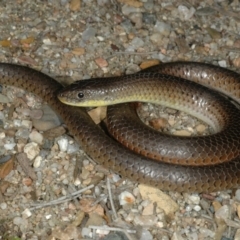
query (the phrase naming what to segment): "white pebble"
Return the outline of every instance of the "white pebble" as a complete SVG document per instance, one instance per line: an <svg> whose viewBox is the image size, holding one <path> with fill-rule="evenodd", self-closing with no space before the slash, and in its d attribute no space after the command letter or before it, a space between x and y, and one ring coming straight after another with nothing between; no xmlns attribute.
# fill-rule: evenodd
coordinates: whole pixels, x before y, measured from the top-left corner
<svg viewBox="0 0 240 240"><path fill-rule="evenodd" d="M7 208L7 204L4 202L0 204L1 209L4 210Z"/></svg>
<svg viewBox="0 0 240 240"><path fill-rule="evenodd" d="M45 217L48 221L52 216L53 215L49 214L45 216Z"/></svg>
<svg viewBox="0 0 240 240"><path fill-rule="evenodd" d="M101 36L97 36L98 40L100 41L104 41L105 39L105 38Z"/></svg>
<svg viewBox="0 0 240 240"><path fill-rule="evenodd" d="M39 154L40 150L38 144L34 142L33 142L26 144L24 148L24 153L26 153L28 158L31 160L32 160Z"/></svg>
<svg viewBox="0 0 240 240"><path fill-rule="evenodd" d="M96 233L103 236L109 234L110 231L106 229L98 229L97 228Z"/></svg>
<svg viewBox="0 0 240 240"><path fill-rule="evenodd" d="M6 135L4 134L6 133L2 132L0 134L0 139L4 139Z"/></svg>
<svg viewBox="0 0 240 240"><path fill-rule="evenodd" d="M193 208L189 205L184 209L188 212L190 212L192 209Z"/></svg>
<svg viewBox="0 0 240 240"><path fill-rule="evenodd" d="M184 20L189 20L194 14L196 10L192 7L189 9L185 6L184 5L180 5L178 6L178 10L180 17Z"/></svg>
<svg viewBox="0 0 240 240"><path fill-rule="evenodd" d="M70 220L68 216L63 216L61 217L62 221L69 222Z"/></svg>
<svg viewBox="0 0 240 240"><path fill-rule="evenodd" d="M60 151L66 152L68 148L68 139L64 138L61 138L63 139L58 140L58 144L60 149Z"/></svg>
<svg viewBox="0 0 240 240"><path fill-rule="evenodd" d="M198 205L200 201L200 197L198 195L194 194L190 195L188 198L191 202L192 203L197 205L197 203Z"/></svg>
<svg viewBox="0 0 240 240"><path fill-rule="evenodd" d="M79 178L76 178L74 182L75 187L76 186L78 186L82 183L81 182Z"/></svg>
<svg viewBox="0 0 240 240"><path fill-rule="evenodd" d="M72 143L74 144L68 144L67 153L70 154L77 152L79 149L79 145Z"/></svg>
<svg viewBox="0 0 240 240"><path fill-rule="evenodd" d="M164 223L160 221L158 222L157 223L157 227L162 228L164 227Z"/></svg>
<svg viewBox="0 0 240 240"><path fill-rule="evenodd" d="M218 61L219 66L222 67L226 68L227 66L227 64L225 60L220 60L222 61Z"/></svg>
<svg viewBox="0 0 240 240"><path fill-rule="evenodd" d="M26 209L22 212L22 217L26 219L27 218L28 218L33 214L31 212L28 208Z"/></svg>
<svg viewBox="0 0 240 240"><path fill-rule="evenodd" d="M95 186L94 191L94 193L97 197L98 196L101 194L101 190L100 190L99 186Z"/></svg>
<svg viewBox="0 0 240 240"><path fill-rule="evenodd" d="M121 179L119 175L115 174L112 174L112 179L114 183L115 181L115 183L119 181Z"/></svg>
<svg viewBox="0 0 240 240"><path fill-rule="evenodd" d="M16 145L16 143L6 143L8 144L4 144L4 148L7 150L13 150L13 149Z"/></svg>
<svg viewBox="0 0 240 240"><path fill-rule="evenodd" d="M90 237L91 238L93 234L90 228L84 227L83 226L81 233L82 237Z"/></svg>
<svg viewBox="0 0 240 240"><path fill-rule="evenodd" d="M44 40L43 38L43 43L47 45L51 45L52 43L50 39L49 38L45 38Z"/></svg>
<svg viewBox="0 0 240 240"><path fill-rule="evenodd" d="M13 125L16 127L21 127L21 120L17 119L14 119L13 121Z"/></svg>
<svg viewBox="0 0 240 240"><path fill-rule="evenodd" d="M67 185L68 183L69 185L69 182L67 178L65 178L62 182L62 183Z"/></svg>
<svg viewBox="0 0 240 240"><path fill-rule="evenodd" d="M29 135L29 137L32 142L37 142L35 143L42 144L43 142L43 135L38 132L39 131L33 130Z"/></svg>
<svg viewBox="0 0 240 240"><path fill-rule="evenodd" d="M34 161L34 165L33 163L34 168L38 168L41 164L42 161L42 157L41 156L37 156Z"/></svg>
<svg viewBox="0 0 240 240"><path fill-rule="evenodd" d="M196 207L195 205L193 209L198 212L199 210L200 212L201 208L199 205L196 205Z"/></svg>
<svg viewBox="0 0 240 240"><path fill-rule="evenodd" d="M32 121L26 120L22 120L21 125L22 123L22 126L28 129L31 129L32 127Z"/></svg>
<svg viewBox="0 0 240 240"><path fill-rule="evenodd" d="M62 195L66 196L67 195L67 191L63 188L61 192L62 192Z"/></svg>

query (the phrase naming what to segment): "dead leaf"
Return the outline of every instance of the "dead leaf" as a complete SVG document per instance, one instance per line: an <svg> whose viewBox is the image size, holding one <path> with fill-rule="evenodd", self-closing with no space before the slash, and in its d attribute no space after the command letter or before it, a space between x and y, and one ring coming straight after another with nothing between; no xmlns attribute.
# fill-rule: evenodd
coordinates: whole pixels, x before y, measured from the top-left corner
<svg viewBox="0 0 240 240"><path fill-rule="evenodd" d="M93 212L101 216L104 216L104 210L100 204L94 204L95 199L88 199L85 198L81 199L79 203L80 203L80 208L83 212L87 213L91 213Z"/></svg>
<svg viewBox="0 0 240 240"><path fill-rule="evenodd" d="M32 180L36 180L37 179L36 174L33 169L30 165L30 161L27 156L26 153L21 153L17 155L16 156L16 157L25 174L31 178Z"/></svg>
<svg viewBox="0 0 240 240"><path fill-rule="evenodd" d="M0 40L0 45L3 47L10 47L11 46L11 42L8 40L2 40L1 42Z"/></svg>
<svg viewBox="0 0 240 240"><path fill-rule="evenodd" d="M20 63L27 64L33 66L37 66L38 65L36 61L32 58L28 56L20 56L19 58L18 56L18 60Z"/></svg>
<svg viewBox="0 0 240 240"><path fill-rule="evenodd" d="M72 51L72 52L74 55L78 55L79 56L84 54L85 53L85 49L83 48L77 47L79 48L74 48Z"/></svg>
<svg viewBox="0 0 240 240"><path fill-rule="evenodd" d="M46 130L43 134L44 137L48 139L53 139L57 137L62 136L66 131L66 129L62 126L57 126L59 127L52 128L48 130Z"/></svg>
<svg viewBox="0 0 240 240"><path fill-rule="evenodd" d="M8 189L10 185L10 183L6 181L1 181L0 188L0 192L3 193L7 190L5 189Z"/></svg>
<svg viewBox="0 0 240 240"><path fill-rule="evenodd" d="M0 165L0 178L3 179L9 174L11 170L13 170L14 165L14 161L12 157L11 159L4 163L5 164Z"/></svg>
<svg viewBox="0 0 240 240"><path fill-rule="evenodd" d="M178 38L177 38L176 42L178 49L180 53L187 53L189 50L189 48L185 38L180 38L182 37Z"/></svg>
<svg viewBox="0 0 240 240"><path fill-rule="evenodd" d="M71 9L69 10L76 11L80 10L81 2L80 0L71 0L69 8Z"/></svg>
<svg viewBox="0 0 240 240"><path fill-rule="evenodd" d="M138 8L138 7L142 7L143 5L143 3L138 1L139 0L118 0L118 2L126 4L130 6Z"/></svg>
<svg viewBox="0 0 240 240"><path fill-rule="evenodd" d="M77 211L76 214L75 219L72 223L72 225L76 227L80 225L85 217L85 213L82 211Z"/></svg>
<svg viewBox="0 0 240 240"><path fill-rule="evenodd" d="M34 42L35 40L35 38L33 37L30 37L20 40L20 43L24 45L27 44L28 45Z"/></svg>

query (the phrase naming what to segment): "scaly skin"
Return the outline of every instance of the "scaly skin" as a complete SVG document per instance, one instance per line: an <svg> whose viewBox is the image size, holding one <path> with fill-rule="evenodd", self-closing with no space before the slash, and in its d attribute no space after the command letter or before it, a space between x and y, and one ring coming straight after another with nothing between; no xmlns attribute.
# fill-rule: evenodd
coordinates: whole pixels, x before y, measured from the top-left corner
<svg viewBox="0 0 240 240"><path fill-rule="evenodd" d="M63 120L71 133L79 143L83 149L94 161L131 180L157 187L163 190L169 190L183 192L208 192L232 188L236 187L240 185L240 158L239 156L229 162L214 166L194 167L186 167L156 162L147 158L135 154L107 136L92 121L84 109L68 106L63 104L57 100L57 92L61 89L61 85L51 78L39 72L26 67L1 63L0 66L0 83L13 86L20 87L41 97L50 105Z"/></svg>
<svg viewBox="0 0 240 240"><path fill-rule="evenodd" d="M162 134L147 127L141 122L132 108L126 105L122 105L112 106L108 108L108 130L116 139L128 148L136 152L149 158L168 163L189 166L205 166L214 165L230 161L240 155L240 112L235 105L219 94L208 88L178 77L191 79L216 88L222 85L222 89L237 100L240 89L239 75L228 70L215 67L211 65L191 63L169 63L156 66L147 71L142 72L125 76L117 77L94 79L76 82L64 89L59 95L60 100L67 104L79 106L111 105L118 103L139 101L157 103L169 107L184 111L210 124L217 133L208 136L194 137L180 137Z"/></svg>

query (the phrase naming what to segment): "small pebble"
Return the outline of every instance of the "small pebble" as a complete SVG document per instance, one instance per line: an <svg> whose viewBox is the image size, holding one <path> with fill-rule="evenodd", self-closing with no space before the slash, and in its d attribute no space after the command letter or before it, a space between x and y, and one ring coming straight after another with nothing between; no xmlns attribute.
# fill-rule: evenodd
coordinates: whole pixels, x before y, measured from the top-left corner
<svg viewBox="0 0 240 240"><path fill-rule="evenodd" d="M34 169L35 168L41 167L40 166L42 162L42 157L41 156L37 156L34 160L33 167L34 165Z"/></svg>
<svg viewBox="0 0 240 240"><path fill-rule="evenodd" d="M23 219L20 217L16 217L13 219L13 223L18 226L22 224L23 223Z"/></svg>
<svg viewBox="0 0 240 240"><path fill-rule="evenodd" d="M3 210L7 209L7 204L4 202L0 204L1 209Z"/></svg>
<svg viewBox="0 0 240 240"><path fill-rule="evenodd" d="M26 120L22 120L21 125L26 128L29 129L33 128L32 127L32 121Z"/></svg>
<svg viewBox="0 0 240 240"><path fill-rule="evenodd" d="M104 68L102 67L107 67L108 66L108 62L104 59L102 58L98 58L96 59L95 60L96 63L99 67Z"/></svg>
<svg viewBox="0 0 240 240"><path fill-rule="evenodd" d="M68 143L68 139L64 138L60 138L62 139L58 140L58 143L60 151L65 152L67 151L69 142Z"/></svg>
<svg viewBox="0 0 240 240"><path fill-rule="evenodd" d="M149 231L145 229L143 229L140 239L141 240L153 240L153 237Z"/></svg>
<svg viewBox="0 0 240 240"><path fill-rule="evenodd" d="M41 145L42 143L43 145L43 135L37 131L35 130L33 130L29 135L29 137L31 141Z"/></svg>
<svg viewBox="0 0 240 240"><path fill-rule="evenodd" d="M39 154L40 150L40 149L37 143L33 142L29 143L24 146L24 153L26 153L28 158L31 160L32 160Z"/></svg>
<svg viewBox="0 0 240 240"><path fill-rule="evenodd" d="M191 195L187 198L191 201L191 203L198 205L200 203L200 199L199 195Z"/></svg>
<svg viewBox="0 0 240 240"><path fill-rule="evenodd" d="M4 148L7 150L13 150L16 145L16 143L6 143L8 144L4 144Z"/></svg>
<svg viewBox="0 0 240 240"><path fill-rule="evenodd" d="M201 208L199 205L197 205L193 207L194 210L198 212L199 210L200 212Z"/></svg>
<svg viewBox="0 0 240 240"><path fill-rule="evenodd" d="M33 119L41 119L43 115L43 110L39 109L34 109L30 111L29 116Z"/></svg>
<svg viewBox="0 0 240 240"><path fill-rule="evenodd" d="M84 227L83 227L81 231L82 238L83 237L92 237L92 232L90 228Z"/></svg>
<svg viewBox="0 0 240 240"><path fill-rule="evenodd" d="M219 210L222 206L218 201L213 201L212 204L213 207L215 212Z"/></svg>
<svg viewBox="0 0 240 240"><path fill-rule="evenodd" d="M178 8L179 16L184 20L188 20L192 18L195 12L195 10L192 6L190 9L183 5L179 5Z"/></svg>
<svg viewBox="0 0 240 240"><path fill-rule="evenodd" d="M14 119L13 122L14 126L17 127L21 127L22 125L22 121L18 119Z"/></svg>
<svg viewBox="0 0 240 240"><path fill-rule="evenodd" d="M151 203L147 205L142 212L143 217L145 215L153 215L154 211L154 207L153 203Z"/></svg>
<svg viewBox="0 0 240 240"><path fill-rule="evenodd" d="M43 105L42 109L43 113L43 117L42 115L41 119L33 119L32 121L33 125L37 130L42 131L46 131L50 129L54 128L60 125L61 123L55 112L47 105Z"/></svg>
<svg viewBox="0 0 240 240"><path fill-rule="evenodd" d="M158 21L157 21L154 27L154 31L159 33L163 36L167 36L165 37L169 36L171 29L171 28L170 24L164 22Z"/></svg>
<svg viewBox="0 0 240 240"><path fill-rule="evenodd" d="M219 66L222 67L226 68L227 66L227 64L225 60L220 60L222 61L218 61Z"/></svg>
<svg viewBox="0 0 240 240"><path fill-rule="evenodd" d="M52 216L53 215L49 214L45 216L45 217L48 221Z"/></svg>
<svg viewBox="0 0 240 240"><path fill-rule="evenodd" d="M92 27L88 27L85 31L82 32L82 38L84 41L88 41L95 36L96 32L96 29Z"/></svg>
<svg viewBox="0 0 240 240"><path fill-rule="evenodd" d="M11 101L8 99L9 98L4 95L0 93L0 102L3 103L8 103Z"/></svg>
<svg viewBox="0 0 240 240"><path fill-rule="evenodd" d="M215 212L215 217L219 219L223 219L223 220L227 218L228 218L229 214L229 206L225 205L221 207Z"/></svg>
<svg viewBox="0 0 240 240"><path fill-rule="evenodd" d="M6 136L4 132L1 132L0 135L0 139L4 139Z"/></svg>
<svg viewBox="0 0 240 240"><path fill-rule="evenodd" d="M240 203L240 189L237 189L236 193L235 191L235 196L238 202L239 201Z"/></svg>
<svg viewBox="0 0 240 240"><path fill-rule="evenodd" d="M22 217L24 218L28 218L33 214L31 212L28 208L26 209L22 212Z"/></svg>
<svg viewBox="0 0 240 240"><path fill-rule="evenodd" d="M135 199L135 197L129 192L125 191L120 194L119 195L119 201L120 205L130 204L134 203Z"/></svg>
<svg viewBox="0 0 240 240"><path fill-rule="evenodd" d="M157 217L153 215L149 216L143 216L137 215L134 219L133 221L135 225L146 226L144 227L149 226L147 227L154 226L157 222Z"/></svg>
<svg viewBox="0 0 240 240"><path fill-rule="evenodd" d="M185 210L188 212L192 211L193 207L192 209L192 206L188 205L189 206L186 206Z"/></svg>

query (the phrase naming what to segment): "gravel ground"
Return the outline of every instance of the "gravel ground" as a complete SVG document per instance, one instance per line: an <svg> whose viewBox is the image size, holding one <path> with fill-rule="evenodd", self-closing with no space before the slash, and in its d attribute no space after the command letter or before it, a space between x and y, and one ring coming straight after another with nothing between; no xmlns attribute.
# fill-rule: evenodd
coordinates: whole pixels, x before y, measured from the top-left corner
<svg viewBox="0 0 240 240"><path fill-rule="evenodd" d="M173 240L190 239L240 239L240 189L212 193L192 194L184 194L173 192L165 192L126 180L96 164L84 154L81 148L67 132L67 128L45 103L31 94L15 88L3 87L0 96L0 144L1 148L0 185L0 239L145 239ZM181 60L206 62L236 70L240 65L240 32L239 1L209 0L200 1L134 0L49 0L45 1L17 0L2 0L0 7L0 28L1 32L0 45L0 61L29 66L53 77L64 84L68 84L76 80L97 77L116 76L137 72L146 67L161 62ZM177 135L206 134L210 131L207 126L195 119L171 109L166 109L147 104L141 108L140 113L145 121L153 125L160 124L165 130ZM95 110L91 113L95 116L100 113Z"/></svg>

